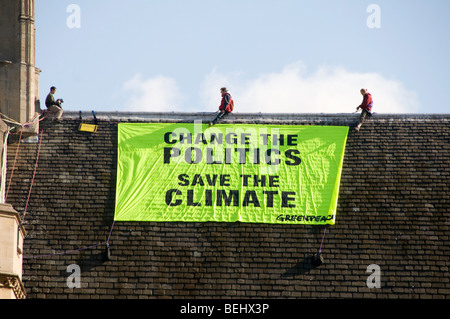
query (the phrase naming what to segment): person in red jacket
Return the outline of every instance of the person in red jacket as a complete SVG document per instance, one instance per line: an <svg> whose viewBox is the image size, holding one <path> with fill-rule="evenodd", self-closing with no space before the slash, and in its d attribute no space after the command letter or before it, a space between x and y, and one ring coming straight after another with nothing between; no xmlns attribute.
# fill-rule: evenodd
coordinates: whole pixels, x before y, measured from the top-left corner
<svg viewBox="0 0 450 319"><path fill-rule="evenodd" d="M356 131L359 131L365 120L367 116L372 116L372 113L371 113L373 105L373 101L372 96L368 91L367 89L361 89L360 92L362 96L363 94L363 99L362 104L358 106L356 110L362 109L362 111L358 124L355 128Z"/></svg>
<svg viewBox="0 0 450 319"><path fill-rule="evenodd" d="M226 87L224 87L220 89L220 90L222 98L221 103L218 114L215 119L211 122L210 121L210 126L215 125L217 122L219 120L233 111L234 107L234 102L231 96Z"/></svg>

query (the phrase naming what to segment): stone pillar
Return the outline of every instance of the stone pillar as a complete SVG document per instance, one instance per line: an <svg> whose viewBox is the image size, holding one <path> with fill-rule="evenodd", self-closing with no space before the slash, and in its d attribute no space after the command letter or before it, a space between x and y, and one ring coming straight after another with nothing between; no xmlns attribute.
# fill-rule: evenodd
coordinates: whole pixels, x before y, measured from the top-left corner
<svg viewBox="0 0 450 319"><path fill-rule="evenodd" d="M8 132L9 128L0 118L0 204L3 204L5 202L6 188L7 169L6 168L7 160L6 162L7 154L7 146Z"/></svg>
<svg viewBox="0 0 450 319"><path fill-rule="evenodd" d="M25 299L26 296L24 287L22 281L22 261L23 257L22 253L23 247L23 241L26 234L25 230L21 224L19 213L13 209L11 205L7 204L0 204L0 299Z"/></svg>
<svg viewBox="0 0 450 319"><path fill-rule="evenodd" d="M7 149L3 147L7 136L8 127L0 118L0 165L1 169L0 180L0 299L21 299L25 298L25 290L22 283L22 259L23 241L25 237L25 231L20 221L19 213L13 209L11 205L5 203L6 171L6 156Z"/></svg>
<svg viewBox="0 0 450 319"><path fill-rule="evenodd" d="M40 71L35 65L35 23L34 0L0 0L0 112L17 122L22 124L31 121L40 111L40 101L38 89L38 78Z"/></svg>

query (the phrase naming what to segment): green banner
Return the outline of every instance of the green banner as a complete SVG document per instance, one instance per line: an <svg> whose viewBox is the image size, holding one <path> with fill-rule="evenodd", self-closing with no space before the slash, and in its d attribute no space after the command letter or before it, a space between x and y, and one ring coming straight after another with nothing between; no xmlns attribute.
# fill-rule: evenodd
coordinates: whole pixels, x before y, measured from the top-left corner
<svg viewBox="0 0 450 319"><path fill-rule="evenodd" d="M211 127L201 123L119 123L118 128L118 155L115 221L196 222L233 222L324 225L335 223L341 173L348 131L347 126L295 126L281 125L221 124Z"/></svg>

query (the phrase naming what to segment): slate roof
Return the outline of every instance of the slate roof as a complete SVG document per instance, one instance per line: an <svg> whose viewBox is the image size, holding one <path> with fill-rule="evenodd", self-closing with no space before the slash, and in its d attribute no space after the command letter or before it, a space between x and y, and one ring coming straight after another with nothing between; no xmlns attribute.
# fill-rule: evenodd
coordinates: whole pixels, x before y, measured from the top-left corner
<svg viewBox="0 0 450 319"><path fill-rule="evenodd" d="M99 127L96 133L78 132L78 113L66 113L63 123L42 120L40 143L21 143L11 186L7 201L23 216L32 180L33 184L24 222L27 233L24 245L23 280L28 298L96 298L337 298L450 298L450 241L449 237L450 215L450 115L429 114L373 115L358 133L351 130L348 137L339 197L336 225L328 227L322 249L323 265L315 267L311 264L311 256L318 251L324 230L322 226L221 223L157 223L113 222L116 175L117 123L122 121L167 122L210 120L211 114L150 113L146 114L116 113L97 113ZM357 119L357 114L236 114L226 119L228 123L327 125L353 125ZM366 281L371 273L366 271L371 264L379 265L381 273L381 288L368 288ZM67 281L72 272L68 267L75 264L81 267L81 288L68 288ZM15 159L17 142L8 144L8 182ZM92 116L84 114L84 123L93 123ZM110 258L106 258L106 241L110 244ZM38 154L39 160L34 181L33 175Z"/></svg>

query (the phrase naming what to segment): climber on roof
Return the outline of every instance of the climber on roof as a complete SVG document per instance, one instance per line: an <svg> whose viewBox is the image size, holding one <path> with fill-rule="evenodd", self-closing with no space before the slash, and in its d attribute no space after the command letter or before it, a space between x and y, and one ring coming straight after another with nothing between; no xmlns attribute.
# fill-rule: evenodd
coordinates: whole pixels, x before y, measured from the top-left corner
<svg viewBox="0 0 450 319"><path fill-rule="evenodd" d="M372 114L371 112L373 105L373 101L372 96L368 91L367 89L361 89L360 92L362 96L363 94L363 100L361 104L357 107L356 111L357 111L362 108L362 111L358 124L355 128L356 131L359 131L365 120L367 116L371 118Z"/></svg>
<svg viewBox="0 0 450 319"><path fill-rule="evenodd" d="M234 110L234 102L229 92L226 87L224 87L220 89L220 90L222 98L221 105L219 106L219 110L218 114L215 119L211 122L210 121L210 126L215 125L217 122L219 120L230 113Z"/></svg>
<svg viewBox="0 0 450 319"><path fill-rule="evenodd" d="M46 99L45 104L50 114L55 114L56 119L60 122L63 112L62 107L61 105L63 101L62 99L55 100L54 95L56 91L56 87L52 86L50 89L50 93L47 95Z"/></svg>

